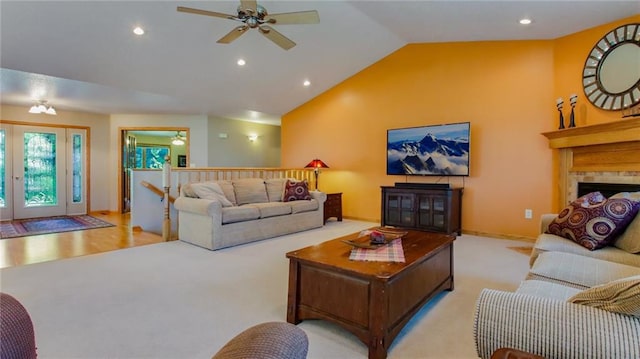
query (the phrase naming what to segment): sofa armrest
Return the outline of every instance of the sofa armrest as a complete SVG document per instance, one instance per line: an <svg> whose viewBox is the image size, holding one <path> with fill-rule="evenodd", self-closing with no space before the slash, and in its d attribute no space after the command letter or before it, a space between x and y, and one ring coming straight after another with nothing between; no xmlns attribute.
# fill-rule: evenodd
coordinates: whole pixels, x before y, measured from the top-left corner
<svg viewBox="0 0 640 359"><path fill-rule="evenodd" d="M183 211L206 216L212 216L216 213L220 213L222 209L222 205L220 201L214 200L198 198L194 198L179 196L174 202L174 208L179 211Z"/></svg>
<svg viewBox="0 0 640 359"><path fill-rule="evenodd" d="M488 359L495 350L504 347L512 348L549 358L640 358L640 352L640 318L618 314L591 307L545 298L488 289L484 289L477 300L474 322L474 337L478 355L484 359Z"/></svg>
<svg viewBox="0 0 640 359"><path fill-rule="evenodd" d="M543 214L541 215L540 226L540 234L541 234L545 233L548 229L549 225L557 216L557 214Z"/></svg>

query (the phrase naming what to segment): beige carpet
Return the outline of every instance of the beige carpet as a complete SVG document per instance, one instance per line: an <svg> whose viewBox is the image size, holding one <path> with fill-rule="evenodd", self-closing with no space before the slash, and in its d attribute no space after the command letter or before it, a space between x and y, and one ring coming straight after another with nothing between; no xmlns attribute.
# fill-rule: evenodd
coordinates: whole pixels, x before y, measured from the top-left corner
<svg viewBox="0 0 640 359"><path fill-rule="evenodd" d="M286 315L288 265L285 252L370 227L376 224L346 220L342 222L330 222L322 228L213 252L178 241L144 246L82 257L0 270L0 289L18 298L29 311L34 321L39 358L208 358L237 333L256 323L276 320L285 321ZM473 315L477 296L483 287L514 290L527 273L527 257L508 248L528 243L464 235L455 241L455 291L442 293L424 307L408 324L390 348L389 358L476 358L473 336ZM353 335L330 323L311 319L298 325L307 333L310 343L309 358L367 358L367 348Z"/></svg>

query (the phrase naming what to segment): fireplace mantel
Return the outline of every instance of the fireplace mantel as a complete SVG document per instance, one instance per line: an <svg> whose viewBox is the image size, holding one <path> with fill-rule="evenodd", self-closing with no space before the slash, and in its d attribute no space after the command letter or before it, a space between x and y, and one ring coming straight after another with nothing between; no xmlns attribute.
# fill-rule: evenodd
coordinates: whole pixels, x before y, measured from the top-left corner
<svg viewBox="0 0 640 359"><path fill-rule="evenodd" d="M630 119L580 127L569 128L561 130L543 133L543 135L549 139L549 147L555 149L604 144L616 143L634 141L640 141L640 117Z"/></svg>
<svg viewBox="0 0 640 359"><path fill-rule="evenodd" d="M542 133L549 141L549 147L558 151L558 203L560 210L568 202L577 198L577 182L631 183L636 184L640 183L640 118L632 118L608 123L566 129Z"/></svg>

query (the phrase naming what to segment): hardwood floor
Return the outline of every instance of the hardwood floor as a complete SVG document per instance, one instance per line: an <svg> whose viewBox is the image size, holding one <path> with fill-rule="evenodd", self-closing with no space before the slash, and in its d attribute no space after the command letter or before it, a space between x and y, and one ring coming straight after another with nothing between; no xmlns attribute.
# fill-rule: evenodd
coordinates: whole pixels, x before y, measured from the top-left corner
<svg viewBox="0 0 640 359"><path fill-rule="evenodd" d="M162 236L147 232L132 230L130 226L130 219L129 214L122 214L110 212L94 212L89 214L116 225L113 227L77 231L4 239L0 239L0 268L4 268L92 254L156 243L163 242Z"/></svg>

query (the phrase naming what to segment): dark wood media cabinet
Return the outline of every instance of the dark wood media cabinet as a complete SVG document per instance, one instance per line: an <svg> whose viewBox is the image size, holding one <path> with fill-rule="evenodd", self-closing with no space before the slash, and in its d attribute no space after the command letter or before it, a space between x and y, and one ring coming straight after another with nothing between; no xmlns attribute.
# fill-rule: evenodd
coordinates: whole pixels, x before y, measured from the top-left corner
<svg viewBox="0 0 640 359"><path fill-rule="evenodd" d="M461 235L461 210L462 188L450 188L442 186L431 186L419 184L415 186L408 185L398 186L382 186L382 196L381 225L406 228L450 234L454 233Z"/></svg>

